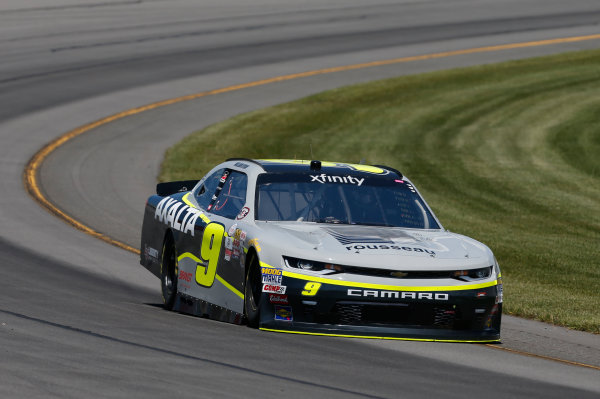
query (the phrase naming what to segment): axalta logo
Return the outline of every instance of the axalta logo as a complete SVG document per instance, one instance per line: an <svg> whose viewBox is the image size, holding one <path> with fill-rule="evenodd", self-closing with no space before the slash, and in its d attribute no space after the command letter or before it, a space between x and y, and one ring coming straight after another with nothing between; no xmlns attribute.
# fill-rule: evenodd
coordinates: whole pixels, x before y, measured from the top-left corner
<svg viewBox="0 0 600 399"><path fill-rule="evenodd" d="M190 207L170 197L166 197L159 202L155 211L155 218L171 227L184 233L190 233L194 236L195 223L202 213L198 210Z"/></svg>
<svg viewBox="0 0 600 399"><path fill-rule="evenodd" d="M378 250L398 250L410 252L425 253L431 255L435 255L434 251L422 248L415 247L411 247L395 245L350 245L345 247L348 250L363 250L367 249Z"/></svg>
<svg viewBox="0 0 600 399"><path fill-rule="evenodd" d="M449 299L449 295L445 293L417 292L389 291L371 290L351 289L347 289L347 296L360 297L387 298L392 299L424 299L431 300L446 301Z"/></svg>
<svg viewBox="0 0 600 399"><path fill-rule="evenodd" d="M340 183L351 184L361 186L364 181L364 178L357 178L350 175L344 176L331 176L324 174L319 175L310 175L312 179L311 182L318 182L322 184L329 183Z"/></svg>

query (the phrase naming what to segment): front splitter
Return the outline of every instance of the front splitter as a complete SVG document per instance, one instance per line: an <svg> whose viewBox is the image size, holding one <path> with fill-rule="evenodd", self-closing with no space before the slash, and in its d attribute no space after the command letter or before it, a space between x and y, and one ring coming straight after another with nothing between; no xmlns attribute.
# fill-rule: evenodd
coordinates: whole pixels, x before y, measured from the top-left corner
<svg viewBox="0 0 600 399"><path fill-rule="evenodd" d="M260 329L266 331L297 334L331 336L340 337L394 340L440 342L469 343L500 343L500 335L496 330L484 331L441 330L437 329L405 328L369 326L325 325L316 325L312 323L301 323L285 324L282 322L270 322L261 324Z"/></svg>

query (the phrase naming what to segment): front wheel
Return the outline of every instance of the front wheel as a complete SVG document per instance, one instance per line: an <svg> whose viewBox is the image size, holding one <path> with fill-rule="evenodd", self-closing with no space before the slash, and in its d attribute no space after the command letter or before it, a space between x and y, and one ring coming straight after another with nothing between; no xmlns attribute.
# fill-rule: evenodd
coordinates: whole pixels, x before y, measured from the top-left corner
<svg viewBox="0 0 600 399"><path fill-rule="evenodd" d="M161 260L161 288L164 306L165 309L172 310L174 306L177 290L177 279L178 269L176 249L173 238L169 235L166 239L163 248Z"/></svg>
<svg viewBox="0 0 600 399"><path fill-rule="evenodd" d="M259 323L260 309L260 304L262 293L261 275L256 256L254 255L247 273L245 282L244 305L247 322L249 327L257 328Z"/></svg>

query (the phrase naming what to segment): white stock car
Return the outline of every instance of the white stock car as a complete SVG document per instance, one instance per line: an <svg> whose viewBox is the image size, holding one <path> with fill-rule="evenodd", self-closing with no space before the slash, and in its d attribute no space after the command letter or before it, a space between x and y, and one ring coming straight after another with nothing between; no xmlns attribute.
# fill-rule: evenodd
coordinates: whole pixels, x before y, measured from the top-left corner
<svg viewBox="0 0 600 399"><path fill-rule="evenodd" d="M490 249L478 241L445 230L413 184L397 170L387 167L316 161L231 159L213 168L202 180L157 184L157 194L148 199L142 228L141 263L160 279L165 308L220 320L247 325L270 331L346 336L463 342L497 342L500 338L502 287L500 269Z"/></svg>

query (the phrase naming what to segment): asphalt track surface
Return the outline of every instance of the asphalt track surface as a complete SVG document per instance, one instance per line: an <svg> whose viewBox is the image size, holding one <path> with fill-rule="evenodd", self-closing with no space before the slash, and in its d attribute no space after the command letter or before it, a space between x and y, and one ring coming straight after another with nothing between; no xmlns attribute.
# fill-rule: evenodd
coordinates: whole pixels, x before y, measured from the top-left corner
<svg viewBox="0 0 600 399"><path fill-rule="evenodd" d="M515 318L505 318L502 347L568 361L562 362L485 346L337 338L268 333L161 310L158 281L139 265L137 256L78 231L41 208L23 189L22 173L29 159L46 143L72 129L131 108L167 99L311 70L459 50L570 37L581 37L600 34L600 5L597 1L509 0L370 1L364 0L293 1L271 0L254 1L226 0L197 2L192 0L146 1L4 0L0 5L0 202L0 282L0 397L291 397L469 397L597 397L600 393L600 337ZM142 213L146 196L152 192L163 150L194 130L240 113L287 101L330 88L404 74L599 47L600 39L590 39L418 60L311 76L234 90L147 111L100 126L58 148L45 161L39 175L42 192L61 209L96 230L137 248ZM290 156L308 157L308 149L290 149Z"/></svg>

